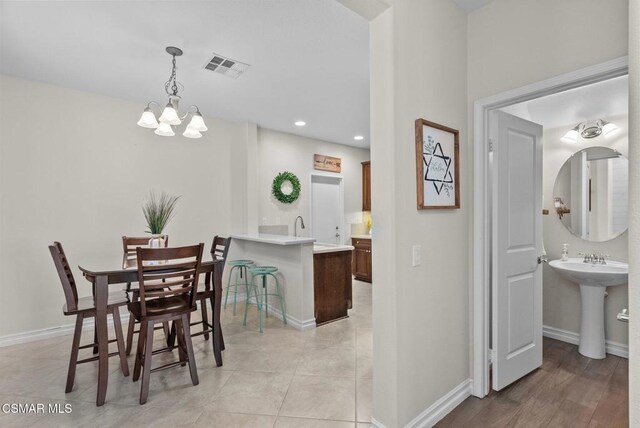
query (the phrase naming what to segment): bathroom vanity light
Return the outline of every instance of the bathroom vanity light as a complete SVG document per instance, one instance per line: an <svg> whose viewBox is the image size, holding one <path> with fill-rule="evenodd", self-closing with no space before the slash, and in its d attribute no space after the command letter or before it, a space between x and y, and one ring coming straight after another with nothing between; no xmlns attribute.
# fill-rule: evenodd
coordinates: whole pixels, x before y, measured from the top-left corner
<svg viewBox="0 0 640 428"><path fill-rule="evenodd" d="M600 119L592 120L582 122L577 125L566 133L561 139L562 142L574 144L578 142L578 137L581 137L585 139L589 139L597 137L601 135L608 137L619 131L619 127L612 123Z"/></svg>
<svg viewBox="0 0 640 428"><path fill-rule="evenodd" d="M182 55L183 51L176 47L168 46L165 51L172 56L172 72L170 78L165 84L165 90L169 99L158 120L151 107L154 105L161 109L161 104L154 101L149 102L144 110L140 119L137 124L142 127L155 129L154 134L162 136L174 136L175 134L173 127L181 125L186 118L191 114L191 119L182 135L188 138L202 138L201 132L208 131L198 107L194 105L190 106L187 112L181 117L178 112L178 105L181 98L177 93L184 87L177 81L176 70L176 57Z"/></svg>

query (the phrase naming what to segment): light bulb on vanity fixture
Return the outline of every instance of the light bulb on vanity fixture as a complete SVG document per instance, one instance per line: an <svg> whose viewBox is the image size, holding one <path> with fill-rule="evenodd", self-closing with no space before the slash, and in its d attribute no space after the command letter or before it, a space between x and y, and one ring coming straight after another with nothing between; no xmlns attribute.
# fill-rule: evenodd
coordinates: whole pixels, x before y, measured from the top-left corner
<svg viewBox="0 0 640 428"><path fill-rule="evenodd" d="M600 119L590 120L580 123L566 133L561 139L562 142L574 144L578 142L578 138L581 137L584 139L591 139L603 135L606 139L619 131L619 127L613 123Z"/></svg>
<svg viewBox="0 0 640 428"><path fill-rule="evenodd" d="M572 129L567 132L561 139L562 142L573 144L577 143L577 142L579 135L578 128L579 130L579 125Z"/></svg>
<svg viewBox="0 0 640 428"><path fill-rule="evenodd" d="M154 101L149 102L144 110L140 119L137 124L142 127L155 129L154 134L162 136L175 136L173 126L179 126L191 114L191 120L182 135L188 138L198 138L203 137L201 133L208 130L198 107L193 105L188 108L186 113L181 117L179 113L179 102L181 98L177 93L183 89L183 85L177 81L176 68L176 57L182 55L183 51L176 47L168 46L165 51L172 56L172 73L165 85L165 90L169 99L162 112L157 120L151 106L162 108L160 104Z"/></svg>

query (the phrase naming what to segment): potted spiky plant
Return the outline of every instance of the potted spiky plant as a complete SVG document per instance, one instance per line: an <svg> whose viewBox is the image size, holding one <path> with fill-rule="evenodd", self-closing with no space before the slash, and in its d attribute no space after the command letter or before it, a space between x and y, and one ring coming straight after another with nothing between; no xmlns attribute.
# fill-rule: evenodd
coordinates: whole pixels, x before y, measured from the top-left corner
<svg viewBox="0 0 640 428"><path fill-rule="evenodd" d="M153 191L149 194L149 199L143 204L142 208L148 227L147 233L152 234L149 243L149 247L154 248L160 248L165 246L165 241L163 231L166 226L173 216L177 201L180 196L172 196L163 191L159 196Z"/></svg>

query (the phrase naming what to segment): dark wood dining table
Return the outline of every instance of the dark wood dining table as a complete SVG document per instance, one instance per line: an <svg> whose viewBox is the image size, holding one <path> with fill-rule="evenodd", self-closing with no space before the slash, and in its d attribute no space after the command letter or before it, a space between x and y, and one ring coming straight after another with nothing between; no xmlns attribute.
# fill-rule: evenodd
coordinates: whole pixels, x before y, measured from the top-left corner
<svg viewBox="0 0 640 428"><path fill-rule="evenodd" d="M109 373L108 350L107 305L109 290L109 286L113 284L122 284L138 282L137 260L125 257L119 268L113 269L95 269L87 267L79 266L84 276L94 285L94 298L96 309L96 333L99 357L97 398L96 405L101 407L105 402ZM222 366L222 351L224 346L220 322L220 314L222 291L222 282L223 262L213 254L203 256L200 273L205 275L205 287L210 290L213 285L213 298L211 299L213 323L213 349L217 367Z"/></svg>

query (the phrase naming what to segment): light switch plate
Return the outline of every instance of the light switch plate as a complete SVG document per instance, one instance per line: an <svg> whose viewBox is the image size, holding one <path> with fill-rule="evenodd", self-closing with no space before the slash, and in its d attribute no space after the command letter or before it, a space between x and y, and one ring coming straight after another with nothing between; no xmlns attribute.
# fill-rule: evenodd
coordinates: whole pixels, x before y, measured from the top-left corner
<svg viewBox="0 0 640 428"><path fill-rule="evenodd" d="M413 245L412 250L412 265L413 267L420 266L421 264L421 260L422 246L420 245Z"/></svg>

